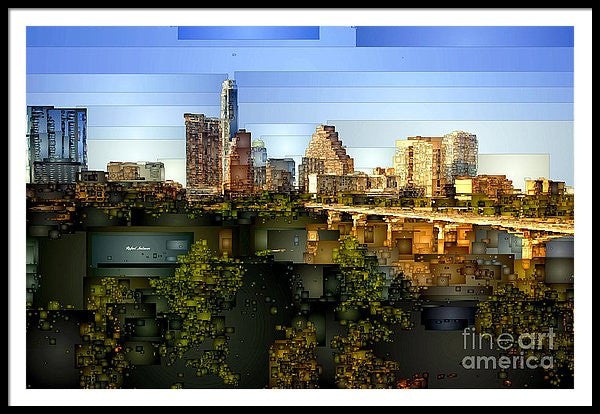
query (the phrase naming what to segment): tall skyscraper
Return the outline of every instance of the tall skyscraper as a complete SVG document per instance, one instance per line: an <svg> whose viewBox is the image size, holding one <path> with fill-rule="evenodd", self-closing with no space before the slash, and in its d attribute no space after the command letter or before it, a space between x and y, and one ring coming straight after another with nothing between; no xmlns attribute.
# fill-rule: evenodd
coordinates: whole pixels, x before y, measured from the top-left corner
<svg viewBox="0 0 600 414"><path fill-rule="evenodd" d="M186 129L186 185L188 189L204 192L217 193L221 193L223 184L222 175L221 128L222 123L220 119L216 118L208 118L201 114L188 114L184 114Z"/></svg>
<svg viewBox="0 0 600 414"><path fill-rule="evenodd" d="M228 180L225 185L226 191L232 195L244 195L251 194L254 189L253 166L251 152L251 133L241 128L234 136L228 157Z"/></svg>
<svg viewBox="0 0 600 414"><path fill-rule="evenodd" d="M443 170L446 181L450 184L454 184L454 178L458 176L473 176L477 175L478 141L476 135L462 131L454 131L444 136L442 142L443 166Z"/></svg>
<svg viewBox="0 0 600 414"><path fill-rule="evenodd" d="M51 106L27 106L27 133L30 182L35 183L75 183L79 172L87 169L87 108L55 108Z"/></svg>
<svg viewBox="0 0 600 414"><path fill-rule="evenodd" d="M474 195L480 195L482 194L492 199L497 199L503 195L511 194L515 191L511 180L507 179L505 175L479 175L477 176L469 176L465 177L457 176L454 181L455 197L460 200L471 200Z"/></svg>
<svg viewBox="0 0 600 414"><path fill-rule="evenodd" d="M222 123L221 130L221 158L223 182L228 182L229 180L228 157L233 139L235 134L238 130L238 112L237 91L237 87L234 80L225 80L222 85L220 112L220 118Z"/></svg>
<svg viewBox="0 0 600 414"><path fill-rule="evenodd" d="M334 126L320 125L313 134L299 168L299 185L300 189L306 192L308 189L308 175L313 173L320 174L326 174L345 175L354 173L354 160L347 154L337 133Z"/></svg>

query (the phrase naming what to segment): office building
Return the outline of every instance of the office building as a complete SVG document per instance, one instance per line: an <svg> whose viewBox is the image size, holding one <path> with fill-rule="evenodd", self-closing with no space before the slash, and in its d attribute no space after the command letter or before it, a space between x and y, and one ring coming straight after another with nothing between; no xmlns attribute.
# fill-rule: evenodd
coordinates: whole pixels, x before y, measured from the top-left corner
<svg viewBox="0 0 600 414"><path fill-rule="evenodd" d="M430 186L431 186L430 192L432 197L445 196L445 191L446 181L442 166L443 160L443 154L442 147L443 137L428 137L416 136L414 137L409 137L408 140L425 142L431 144L431 182Z"/></svg>
<svg viewBox="0 0 600 414"><path fill-rule="evenodd" d="M525 181L526 187L526 195L539 195L543 194L550 195L562 195L566 193L565 186L565 182L560 181L556 181L544 178L540 178L536 179L530 179Z"/></svg>
<svg viewBox="0 0 600 414"><path fill-rule="evenodd" d="M425 196L424 187L411 187L404 185L400 178L395 175L370 175L360 172L356 172L348 175L322 174L313 173L308 175L308 192L312 194L335 196L344 193L348 193L391 196L398 197L421 197Z"/></svg>
<svg viewBox="0 0 600 414"><path fill-rule="evenodd" d="M165 181L165 170L163 162L140 162L136 163L132 162L111 162L107 164L108 181L134 181L157 182L161 182Z"/></svg>
<svg viewBox="0 0 600 414"><path fill-rule="evenodd" d="M87 169L87 108L55 108L51 106L27 106L27 133L29 176L29 183L75 183L80 171Z"/></svg>
<svg viewBox="0 0 600 414"><path fill-rule="evenodd" d="M427 197L441 197L447 195L448 188L452 186L455 176L474 176L477 172L477 139L475 135L460 131L456 131L441 137L428 137L416 136L403 140L396 140L396 151L393 159L395 174L399 177L401 187L423 188Z"/></svg>
<svg viewBox="0 0 600 414"><path fill-rule="evenodd" d="M384 167L374 167L372 170L372 175L379 175L390 176L395 175L395 171L393 167L392 168Z"/></svg>
<svg viewBox="0 0 600 414"><path fill-rule="evenodd" d="M212 193L221 193L223 184L222 177L221 128L221 121L217 118L210 118L206 117L202 114L188 114L184 114L186 129L186 186L194 191Z"/></svg>
<svg viewBox="0 0 600 414"><path fill-rule="evenodd" d="M281 192L285 193L290 192L294 189L295 177L295 161L291 158L272 158L268 160L266 167L266 185L268 190L276 192Z"/></svg>
<svg viewBox="0 0 600 414"><path fill-rule="evenodd" d="M425 195L429 197L433 196L434 147L431 142L416 139L408 140L396 140L396 150L393 159L395 174L398 178L398 186L419 189L423 189Z"/></svg>
<svg viewBox="0 0 600 414"><path fill-rule="evenodd" d="M256 190L263 190L267 188L267 175L266 171L267 165L267 149L263 141L259 139L252 141L251 154L253 165L254 182L254 186Z"/></svg>
<svg viewBox="0 0 600 414"><path fill-rule="evenodd" d="M299 186L302 191L308 191L308 176L311 174L322 174L345 175L354 173L354 160L347 154L337 133L334 126L320 125L313 134L299 168L299 177L300 181Z"/></svg>
<svg viewBox="0 0 600 414"><path fill-rule="evenodd" d="M251 133L241 128L234 136L228 158L228 165L229 171L228 175L229 179L226 183L225 188L227 193L231 195L247 195L252 193L254 189L253 167L251 153Z"/></svg>
<svg viewBox="0 0 600 414"><path fill-rule="evenodd" d="M308 192L312 194L330 195L332 196L347 192L362 193L366 193L368 184L368 176L363 173L349 175L323 174L313 173L308 175Z"/></svg>
<svg viewBox="0 0 600 414"><path fill-rule="evenodd" d="M511 180L507 179L505 175L478 175L474 177L464 177L460 176L456 177L454 183L456 198L460 200L470 200L473 194L484 195L489 198L498 200L499 196L511 194L515 191Z"/></svg>
<svg viewBox="0 0 600 414"><path fill-rule="evenodd" d="M443 174L446 181L450 184L454 184L454 178L458 176L473 176L477 175L478 143L476 135L462 131L455 131L444 136L442 142L442 162Z"/></svg>
<svg viewBox="0 0 600 414"><path fill-rule="evenodd" d="M234 80L225 80L222 85L220 111L221 127L220 135L221 145L221 158L223 182L228 182L229 178L228 156L230 154L231 146L235 134L238 130L238 114L237 91L237 87Z"/></svg>

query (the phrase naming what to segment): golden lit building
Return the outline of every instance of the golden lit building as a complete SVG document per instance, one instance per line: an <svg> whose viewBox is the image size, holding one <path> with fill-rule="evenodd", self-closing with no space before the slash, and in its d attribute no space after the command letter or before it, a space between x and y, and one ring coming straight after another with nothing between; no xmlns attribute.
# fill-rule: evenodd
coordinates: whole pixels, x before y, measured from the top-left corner
<svg viewBox="0 0 600 414"><path fill-rule="evenodd" d="M445 196L447 185L452 184L455 176L471 176L476 175L477 167L477 139L475 135L460 131L456 131L441 137L428 137L416 136L403 140L396 140L396 150L393 160L395 173L399 178L401 187L422 188L427 197L434 197Z"/></svg>
<svg viewBox="0 0 600 414"><path fill-rule="evenodd" d="M406 140L396 140L396 151L393 160L395 174L398 178L398 185L402 187L415 188L423 188L426 196L429 197L433 196L433 173L434 147L431 142L415 139L410 139Z"/></svg>
<svg viewBox="0 0 600 414"><path fill-rule="evenodd" d="M502 195L512 194L514 191L513 185L511 180L507 179L505 175L478 175L474 177L464 176L455 177L454 185L457 199L469 200L473 194L481 194L486 196L491 199L497 199Z"/></svg>
<svg viewBox="0 0 600 414"><path fill-rule="evenodd" d="M308 175L307 184L307 192L313 194L335 195L346 192L363 193L367 193L369 181L369 176L363 173L355 173L347 175L325 174L312 173Z"/></svg>
<svg viewBox="0 0 600 414"><path fill-rule="evenodd" d="M382 167L374 167L372 170L372 175L376 175L391 176L395 175L395 171L393 167L392 168Z"/></svg>
<svg viewBox="0 0 600 414"><path fill-rule="evenodd" d="M301 190L308 191L308 174L321 174L346 175L354 173L354 160L347 154L337 133L334 126L320 125L313 134L299 168L299 184Z"/></svg>
<svg viewBox="0 0 600 414"><path fill-rule="evenodd" d="M565 182L557 181L550 180L545 178L537 178L539 179L526 180L526 195L538 195L542 194L561 195L565 193Z"/></svg>
<svg viewBox="0 0 600 414"><path fill-rule="evenodd" d="M443 137L428 137L417 136L413 137L409 137L408 140L425 142L431 144L431 196L441 196L445 195L444 188L446 184L445 176L443 172L443 154L442 147ZM429 166L429 159L427 163Z"/></svg>

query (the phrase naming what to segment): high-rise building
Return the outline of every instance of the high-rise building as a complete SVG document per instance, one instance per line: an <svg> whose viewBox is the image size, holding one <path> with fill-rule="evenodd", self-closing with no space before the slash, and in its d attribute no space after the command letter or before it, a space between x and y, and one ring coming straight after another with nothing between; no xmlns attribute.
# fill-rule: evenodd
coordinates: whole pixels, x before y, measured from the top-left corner
<svg viewBox="0 0 600 414"><path fill-rule="evenodd" d="M184 114L186 129L186 184L187 188L193 190L187 193L199 192L220 193L223 185L222 176L221 127L221 120L218 118L210 118L206 117L202 114L188 114Z"/></svg>
<svg viewBox="0 0 600 414"><path fill-rule="evenodd" d="M266 189L267 177L266 173L267 159L267 149L263 141L259 139L252 141L251 155L253 163L254 175L254 186L256 190L262 190Z"/></svg>
<svg viewBox="0 0 600 414"><path fill-rule="evenodd" d="M442 142L443 174L447 183L454 184L454 178L458 176L473 176L477 175L478 141L476 135L462 131L454 131L444 136Z"/></svg>
<svg viewBox="0 0 600 414"><path fill-rule="evenodd" d="M416 136L403 140L396 140L396 151L394 157L394 168L402 186L410 188L422 188L427 197L445 196L454 182L454 178L458 176L475 176L477 171L477 139L475 135L460 131L456 131L441 137L428 137Z"/></svg>
<svg viewBox="0 0 600 414"><path fill-rule="evenodd" d="M484 195L492 199L497 199L503 195L512 194L514 190L511 180L507 179L505 175L478 175L476 176L468 176L464 177L460 176L455 177L454 183L456 198L460 200L471 200L473 195Z"/></svg>
<svg viewBox="0 0 600 414"><path fill-rule="evenodd" d="M253 166L251 152L251 133L241 128L234 136L228 158L228 180L225 185L225 191L231 195L244 195L251 194L254 189Z"/></svg>
<svg viewBox="0 0 600 414"><path fill-rule="evenodd" d="M394 158L394 164L395 174L399 176L406 186L417 188L423 188L428 197L445 195L444 187L445 189L446 182L442 167L443 159L442 145L443 137L428 137L417 136L410 137L406 140L400 140L396 141L396 152Z"/></svg>
<svg viewBox="0 0 600 414"><path fill-rule="evenodd" d="M238 112L237 91L237 87L234 80L225 80L222 84L220 111L220 118L222 123L220 135L221 143L221 158L223 182L229 182L228 172L229 174L229 168L227 164L232 142L235 134L238 130Z"/></svg>
<svg viewBox="0 0 600 414"><path fill-rule="evenodd" d="M433 194L433 172L434 168L433 164L434 156L433 143L422 140L413 139L411 140L396 140L396 149L393 161L395 173L398 178L398 184L402 187L423 189L426 196L431 197Z"/></svg>
<svg viewBox="0 0 600 414"><path fill-rule="evenodd" d="M302 191L308 192L308 174L324 174L345 175L354 173L354 160L347 154L337 133L334 126L320 125L313 134L299 168L299 186Z"/></svg>
<svg viewBox="0 0 600 414"><path fill-rule="evenodd" d="M80 171L87 169L87 108L55 108L51 106L27 106L27 130L29 173L29 181L33 183L75 183Z"/></svg>
<svg viewBox="0 0 600 414"><path fill-rule="evenodd" d="M431 160L431 196L444 196L445 192L444 190L447 183L444 175L443 166L443 154L442 147L443 137L428 137L416 136L414 137L409 137L408 140L416 140L428 143L432 145L431 152L432 159Z"/></svg>
<svg viewBox="0 0 600 414"><path fill-rule="evenodd" d="M266 167L266 183L267 189L271 191L285 193L290 192L294 189L295 175L295 162L293 158L272 158L268 160Z"/></svg>

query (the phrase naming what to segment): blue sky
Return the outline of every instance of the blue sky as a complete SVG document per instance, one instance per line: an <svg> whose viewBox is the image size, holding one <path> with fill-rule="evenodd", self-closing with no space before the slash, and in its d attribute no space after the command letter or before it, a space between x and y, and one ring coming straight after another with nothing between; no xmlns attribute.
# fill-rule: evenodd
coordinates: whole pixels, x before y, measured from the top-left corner
<svg viewBox="0 0 600 414"><path fill-rule="evenodd" d="M239 90L240 125L268 143L269 156L293 156L299 160L315 126L322 123L335 124L359 167L390 166L395 140L411 135L442 135L456 129L468 130L479 137L480 154L549 154L549 175L573 185L573 27L244 27L29 27L27 31L27 105L83 106L88 108L90 150L88 154L90 168L104 168L107 160L122 157L125 147L130 161L153 159L181 159L185 156L183 114L191 111L217 117L221 82L228 77L236 80Z"/></svg>

